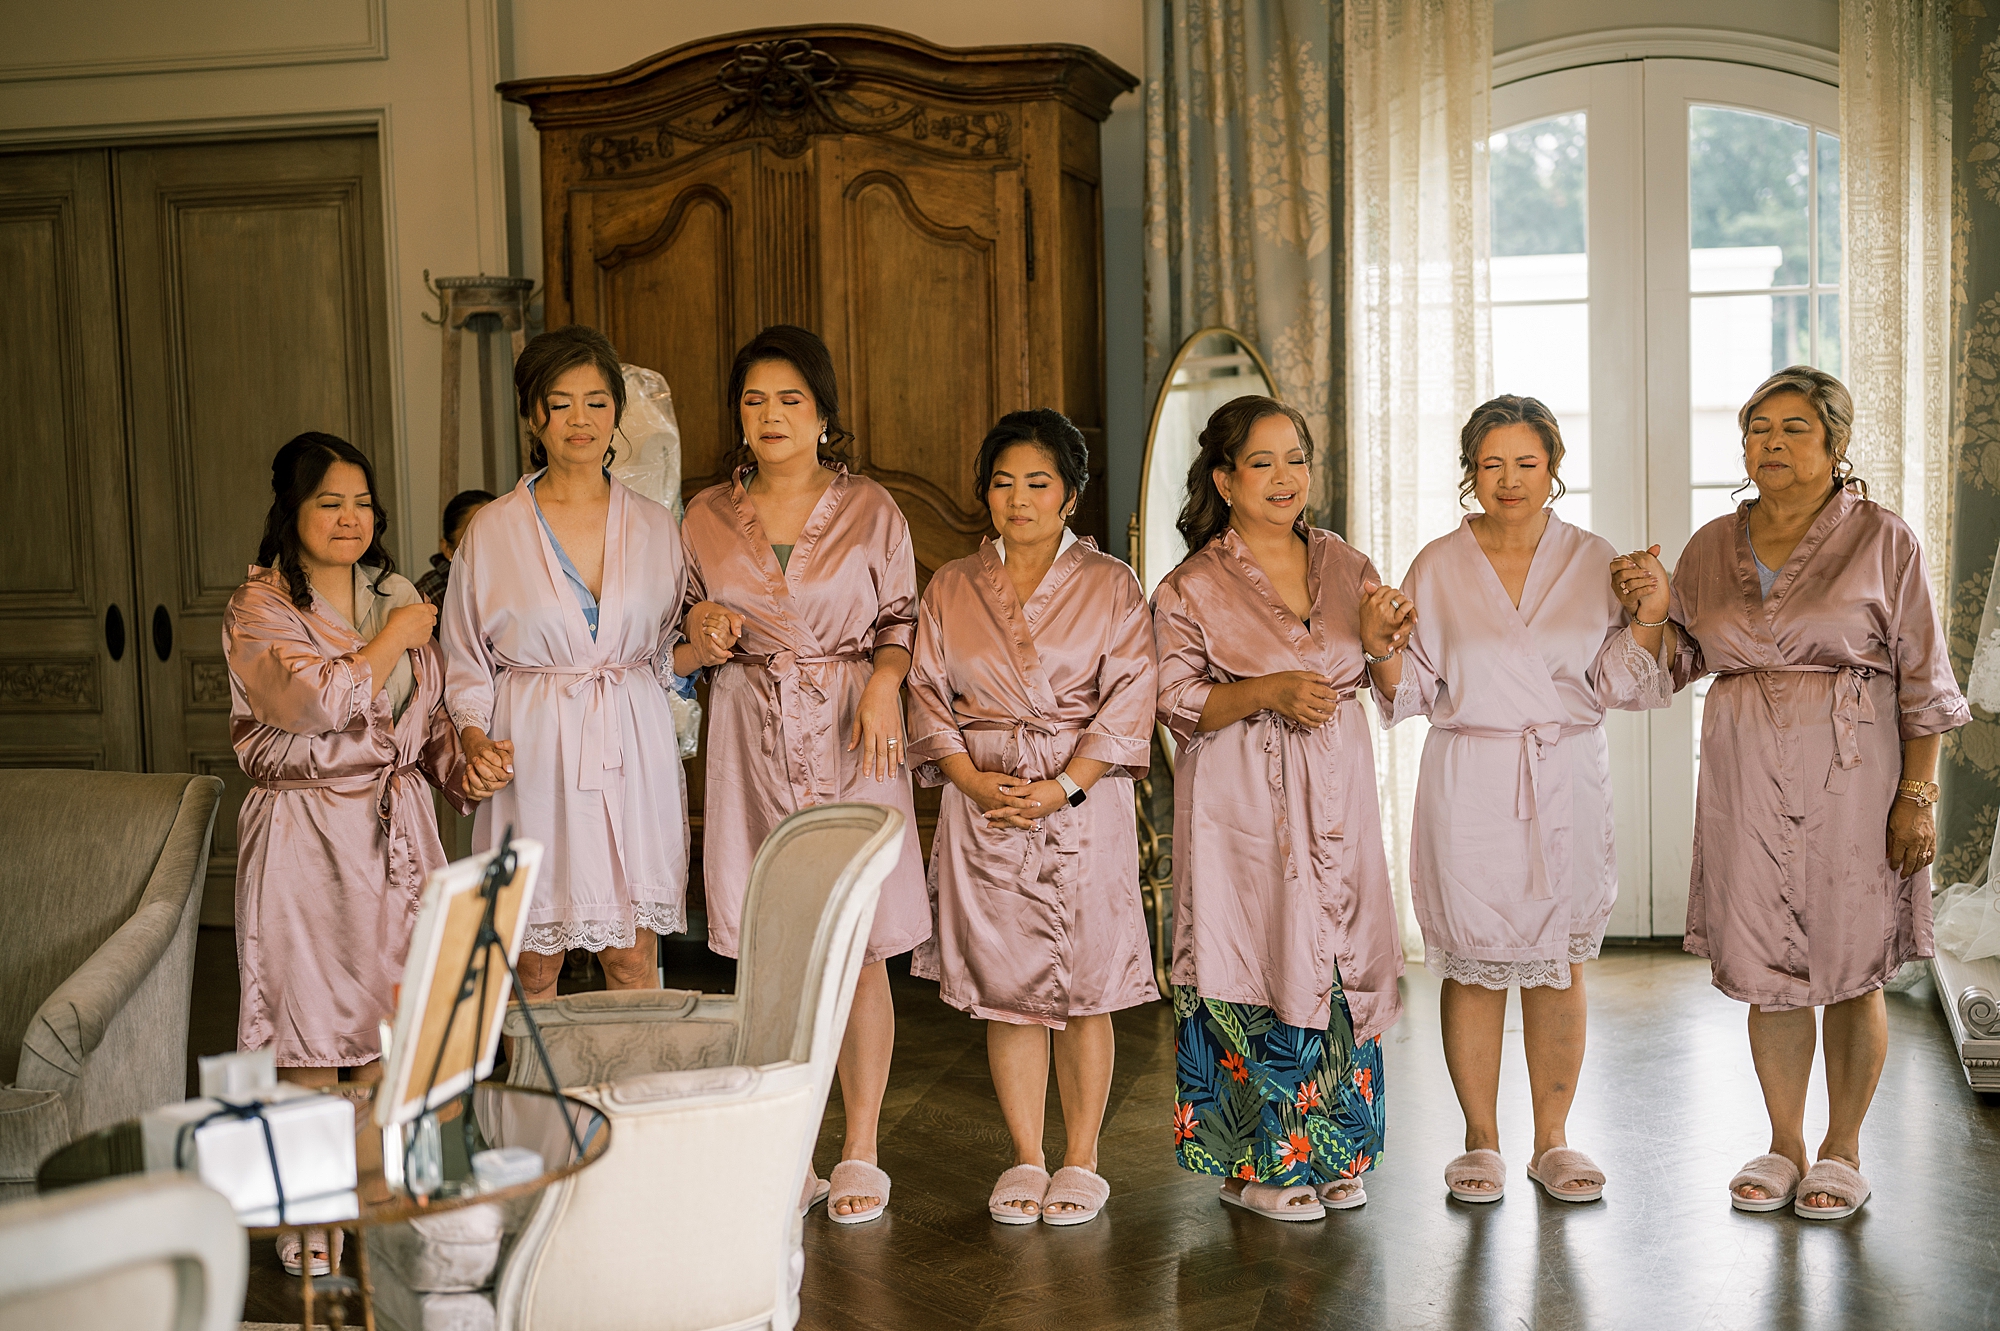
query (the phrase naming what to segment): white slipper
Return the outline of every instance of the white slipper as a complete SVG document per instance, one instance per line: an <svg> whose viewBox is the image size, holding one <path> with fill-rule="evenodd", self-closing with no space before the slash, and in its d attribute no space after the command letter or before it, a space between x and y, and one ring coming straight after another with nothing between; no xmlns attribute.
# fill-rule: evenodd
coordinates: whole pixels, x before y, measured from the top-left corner
<svg viewBox="0 0 2000 1331"><path fill-rule="evenodd" d="M1732 1207L1742 1212L1761 1213L1775 1211L1792 1205L1797 1190L1800 1174L1795 1163L1783 1155L1768 1153L1748 1161L1728 1184ZM1742 1197L1737 1190L1747 1185L1762 1189L1767 1195L1762 1199Z"/></svg>
<svg viewBox="0 0 2000 1331"><path fill-rule="evenodd" d="M1246 1182L1240 1193L1223 1186L1219 1197L1224 1203L1276 1221L1299 1222L1324 1219L1327 1208L1310 1185L1281 1185L1250 1181Z"/></svg>
<svg viewBox="0 0 2000 1331"><path fill-rule="evenodd" d="M1367 1203L1367 1196L1361 1179L1357 1177L1337 1179L1319 1185L1316 1191L1326 1210L1333 1211L1359 1208Z"/></svg>
<svg viewBox="0 0 2000 1331"><path fill-rule="evenodd" d="M1566 1146L1549 1148L1540 1158L1539 1167L1532 1163L1527 1170L1528 1177L1552 1198L1569 1203L1581 1203L1599 1200L1603 1195L1605 1176L1583 1152ZM1579 1189L1567 1188L1563 1185L1580 1181L1589 1186Z"/></svg>
<svg viewBox="0 0 2000 1331"><path fill-rule="evenodd" d="M1481 1204L1496 1202L1504 1196L1506 1177L1505 1161L1496 1150L1480 1149L1462 1153L1446 1165L1445 1180L1453 1198L1464 1203ZM1475 1190L1463 1186L1471 1182L1487 1182L1495 1185L1489 1190Z"/></svg>
<svg viewBox="0 0 2000 1331"><path fill-rule="evenodd" d="M1794 1213L1801 1218L1820 1220L1834 1220L1846 1218L1858 1212L1870 1198L1872 1191L1864 1177L1852 1166L1843 1161L1827 1157L1812 1165L1797 1185ZM1844 1204L1832 1207L1807 1206L1805 1198L1812 1193L1826 1193L1842 1199Z"/></svg>
<svg viewBox="0 0 2000 1331"><path fill-rule="evenodd" d="M888 1175L876 1166L860 1160L844 1160L834 1167L830 1177L829 1193L834 1202L844 1198L873 1196L879 1199L875 1207L859 1212L843 1214L829 1201L827 1214L829 1219L838 1224L858 1224L874 1220L884 1214L889 1197L891 1180Z"/></svg>

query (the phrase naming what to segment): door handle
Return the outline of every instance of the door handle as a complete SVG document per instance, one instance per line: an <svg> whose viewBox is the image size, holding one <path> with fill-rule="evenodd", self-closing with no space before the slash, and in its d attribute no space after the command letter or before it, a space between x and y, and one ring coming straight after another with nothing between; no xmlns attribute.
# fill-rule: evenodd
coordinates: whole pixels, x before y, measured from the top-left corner
<svg viewBox="0 0 2000 1331"><path fill-rule="evenodd" d="M169 659L173 645L173 628L171 618L163 605L157 605L152 620L152 633L153 645L159 660L164 663Z"/></svg>
<svg viewBox="0 0 2000 1331"><path fill-rule="evenodd" d="M105 618L105 631L106 647L111 660L115 663L121 661L126 643L126 631L122 614L118 606L113 602L107 610Z"/></svg>

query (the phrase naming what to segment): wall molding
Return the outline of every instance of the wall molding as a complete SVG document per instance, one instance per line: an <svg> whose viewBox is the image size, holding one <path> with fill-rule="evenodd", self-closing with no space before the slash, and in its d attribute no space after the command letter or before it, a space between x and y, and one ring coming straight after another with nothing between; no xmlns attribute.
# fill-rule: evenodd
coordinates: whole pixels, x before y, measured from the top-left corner
<svg viewBox="0 0 2000 1331"><path fill-rule="evenodd" d="M1653 58L1699 59L1750 65L1798 75L1837 87L1839 83L1839 54L1806 43L1758 34L1712 29L1672 27L1639 27L1576 34L1534 43L1494 54L1491 82L1494 88L1552 72L1597 64Z"/></svg>
<svg viewBox="0 0 2000 1331"><path fill-rule="evenodd" d="M163 73L171 73L387 60L386 17L387 0L369 0L366 6L367 34L358 41L300 45L288 45L241 51L196 52L177 56L138 56L104 60L85 57L32 63L0 62L0 83Z"/></svg>

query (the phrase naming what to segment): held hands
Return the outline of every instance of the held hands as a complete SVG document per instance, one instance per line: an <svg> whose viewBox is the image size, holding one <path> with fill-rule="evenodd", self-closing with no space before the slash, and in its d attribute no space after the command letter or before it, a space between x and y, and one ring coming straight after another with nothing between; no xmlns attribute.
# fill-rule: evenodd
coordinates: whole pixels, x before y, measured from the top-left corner
<svg viewBox="0 0 2000 1331"><path fill-rule="evenodd" d="M1417 622L1417 611L1413 602L1396 588L1382 585L1364 586L1364 594L1360 604L1360 637L1365 653L1377 657L1387 656L1405 645Z"/></svg>
<svg viewBox="0 0 2000 1331"><path fill-rule="evenodd" d="M862 773L880 782L895 777L906 758L902 714L899 701L899 686L892 676L877 673L864 689L857 711L855 734L846 747L848 752L862 748Z"/></svg>
<svg viewBox="0 0 2000 1331"><path fill-rule="evenodd" d="M954 784L978 809L991 827L1032 829L1036 821L1067 806L1067 794L1056 781L1030 782L1008 773L970 770L965 769L951 762L947 774Z"/></svg>
<svg viewBox="0 0 2000 1331"><path fill-rule="evenodd" d="M745 621L743 616L711 601L702 601L689 609L683 620L682 631L699 667L716 667L728 661L742 633Z"/></svg>
<svg viewBox="0 0 2000 1331"><path fill-rule="evenodd" d="M476 727L466 727L460 734L461 745L466 757L465 791L474 802L483 802L511 781L513 772L514 747L511 741L495 741L488 738L484 731Z"/></svg>
<svg viewBox="0 0 2000 1331"><path fill-rule="evenodd" d="M1257 682L1263 689L1263 709L1274 712L1296 726L1314 730L1331 718L1337 709L1339 691L1328 676L1308 671L1287 671L1260 677Z"/></svg>
<svg viewBox="0 0 2000 1331"><path fill-rule="evenodd" d="M1661 547L1656 544L1647 549L1618 556L1610 562L1610 575L1614 592L1622 608L1636 623L1657 624L1669 615L1669 576L1658 556Z"/></svg>
<svg viewBox="0 0 2000 1331"><path fill-rule="evenodd" d="M1933 810L1908 799L1898 797L1892 802L1887 825L1887 856L1890 864L1902 878L1908 878L1931 863L1935 855L1936 833Z"/></svg>

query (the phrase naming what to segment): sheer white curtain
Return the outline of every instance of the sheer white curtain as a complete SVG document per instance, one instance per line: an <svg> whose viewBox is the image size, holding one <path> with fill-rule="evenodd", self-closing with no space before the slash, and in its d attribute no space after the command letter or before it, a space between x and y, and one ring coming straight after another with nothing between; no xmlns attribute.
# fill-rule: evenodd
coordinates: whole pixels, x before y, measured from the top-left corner
<svg viewBox="0 0 2000 1331"><path fill-rule="evenodd" d="M1457 430L1473 408L1490 395L1487 161L1492 50L1492 0L1348 0L1345 12L1346 172L1350 245L1348 380L1349 420L1349 540L1371 556L1384 579L1399 580L1422 545L1453 528L1458 518ZM1377 743L1378 785L1406 955L1420 957L1423 946L1410 908L1407 864L1411 810L1423 737L1422 722L1406 722Z"/></svg>
<svg viewBox="0 0 2000 1331"><path fill-rule="evenodd" d="M1874 498L1904 517L1920 536L1939 604L1947 605L1952 457L1947 395L1950 319L1952 54L1950 0L1841 0L1840 123L1842 146L1842 229L1848 281L1841 333L1856 416L1850 456Z"/></svg>

